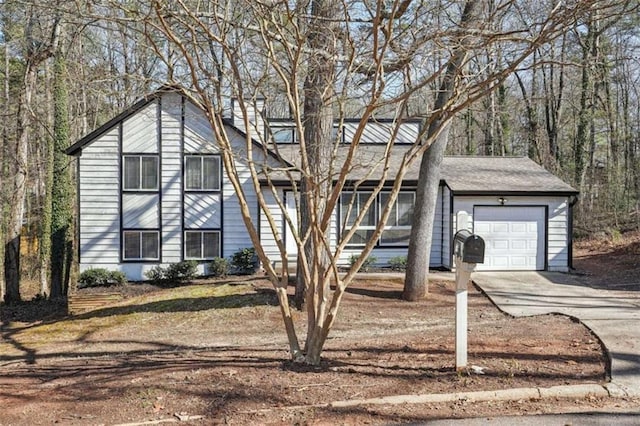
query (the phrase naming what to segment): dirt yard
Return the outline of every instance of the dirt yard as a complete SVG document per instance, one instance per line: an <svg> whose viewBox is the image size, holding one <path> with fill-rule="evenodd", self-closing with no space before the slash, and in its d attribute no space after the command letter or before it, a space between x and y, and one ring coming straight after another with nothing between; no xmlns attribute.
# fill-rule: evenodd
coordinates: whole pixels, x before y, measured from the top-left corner
<svg viewBox="0 0 640 426"><path fill-rule="evenodd" d="M574 252L574 266L579 274L585 277L585 283L593 287L635 291L640 291L640 230L620 235L606 236L596 239L576 241Z"/></svg>
<svg viewBox="0 0 640 426"><path fill-rule="evenodd" d="M287 343L275 297L264 279L253 277L223 281L205 281L173 289L161 289L146 285L129 285L123 290L125 301L74 317L58 317L55 309L42 303L2 309L2 340L0 344L0 425L60 424L65 425L160 424L176 421L185 424L379 424L408 423L440 418L624 408L634 401L604 399L470 403L465 401L437 404L361 406L348 409L329 408L322 405L334 401L402 394L441 393L583 383L606 382L606 360L599 340L580 324L560 315L513 319L501 313L474 287L469 293L469 365L480 368L456 373L454 340L455 296L451 281L433 281L428 299L414 304L398 300L403 285L399 281L361 280L350 289L324 352L324 360L320 368L303 368L288 361ZM576 264L582 276L601 286L610 278L600 276L610 268L589 269L597 259L607 259L607 250L636 253L631 249L607 245L576 245ZM637 256L629 255L625 274L638 278ZM296 325L303 327L305 314L297 312Z"/></svg>

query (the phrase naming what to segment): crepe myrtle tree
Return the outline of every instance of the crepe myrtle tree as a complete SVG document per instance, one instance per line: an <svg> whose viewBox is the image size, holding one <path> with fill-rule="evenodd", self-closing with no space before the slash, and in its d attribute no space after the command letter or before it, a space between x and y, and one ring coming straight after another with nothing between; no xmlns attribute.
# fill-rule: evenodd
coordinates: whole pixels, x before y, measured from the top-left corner
<svg viewBox="0 0 640 426"><path fill-rule="evenodd" d="M103 4L84 12L91 23L107 19L130 22L143 29L148 46L164 64L168 82L203 110L210 124L225 172L240 205L240 213L261 263L278 296L292 359L314 365L320 363L323 346L335 321L344 292L379 240L409 168L423 157L419 185L437 185L440 175L428 172L429 158L441 158L449 124L456 112L490 92L522 63L536 47L562 33L567 22L576 20L584 10L594 6L589 2L538 5L536 19L529 20L524 11L528 1L417 2L409 0L335 1L236 0L219 2L103 0ZM305 302L307 330L304 344L299 339L287 292L289 280L289 258L281 221L285 221L297 250L298 273ZM339 274L338 262L384 188L386 203L381 207L374 226L367 229L359 257L345 274ZM285 113L287 121L295 133L296 144L278 145L270 128L262 129L265 117L256 110L259 99ZM405 147L402 162L392 164L390 154L403 121L419 117L423 123L415 142ZM384 155L367 159L363 136L370 120L389 118L387 139L379 143ZM250 199L256 199L262 216L261 233L271 232L281 258L278 270L263 247ZM504 54L506 67L483 73L477 53L493 43ZM433 215L419 205L435 202L435 191L418 194L415 216L422 219L420 238L430 239ZM227 131L228 104L234 98L246 136L240 147ZM342 143L341 130L346 117L359 118L348 144ZM342 210L339 239L329 233L339 204ZM422 244L422 250L412 250L410 255L429 259L429 244ZM408 283L417 272L416 260L409 260ZM288 203L293 199L295 214L289 214ZM287 180L287 199L281 188Z"/></svg>

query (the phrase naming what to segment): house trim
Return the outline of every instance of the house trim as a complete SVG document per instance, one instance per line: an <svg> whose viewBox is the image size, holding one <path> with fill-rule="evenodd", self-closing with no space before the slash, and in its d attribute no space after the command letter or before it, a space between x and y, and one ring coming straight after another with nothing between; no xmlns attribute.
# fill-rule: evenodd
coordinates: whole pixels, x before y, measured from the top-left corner
<svg viewBox="0 0 640 426"><path fill-rule="evenodd" d="M179 173L181 181L180 188L180 211L181 215L180 224L180 260L185 261L185 249L186 251L185 242L185 233L186 229L185 222L185 187L184 183L186 172L184 165L185 159L185 133L186 111L186 104L184 96L181 96L180 107L179 147L180 151L180 168Z"/></svg>
<svg viewBox="0 0 640 426"><path fill-rule="evenodd" d="M75 233L75 237L77 242L76 245L78 264L81 264L82 260L81 229L82 207L81 202L81 180L82 182L80 171L81 171L80 158L76 158L76 191L77 213Z"/></svg>
<svg viewBox="0 0 640 426"><path fill-rule="evenodd" d="M159 261L162 264L163 256L163 216L162 212L163 200L162 175L163 166L162 139L162 98L157 96L156 109L157 142L158 168L157 174L158 182L158 225Z"/></svg>

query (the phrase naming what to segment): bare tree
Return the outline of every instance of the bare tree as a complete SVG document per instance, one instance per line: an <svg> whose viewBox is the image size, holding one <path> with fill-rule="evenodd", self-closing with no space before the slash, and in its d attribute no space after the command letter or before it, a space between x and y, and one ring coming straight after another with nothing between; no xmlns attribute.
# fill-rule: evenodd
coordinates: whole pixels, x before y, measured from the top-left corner
<svg viewBox="0 0 640 426"><path fill-rule="evenodd" d="M20 301L20 239L24 216L24 209L27 190L25 185L29 168L29 145L30 139L29 126L34 118L33 109L33 98L36 92L39 67L54 54L59 38L60 16L44 15L33 5L25 9L26 23L24 29L23 55L24 61L24 68L18 104L16 143L11 152L12 166L11 198L9 204L8 224L5 239L5 254L4 261L6 290L5 297L5 302Z"/></svg>
<svg viewBox="0 0 640 426"><path fill-rule="evenodd" d="M497 83L505 80L522 66L526 66L527 59L543 45L559 38L590 13L609 16L622 16L621 11L628 7L637 7L624 2L579 2L571 4L535 5L535 10L529 9L530 4L515 2L508 2L488 8L489 16L484 15L481 19L481 23L501 21L493 37L472 45L456 44L443 79L443 89L447 87L447 76L460 76L466 63L459 60L458 55L464 53L472 57L477 54L479 45L486 49L488 43L508 41L502 44L502 55L505 60L504 65L488 76L482 77L482 83L469 77L465 78L453 79L452 94L445 102L444 115L442 109L435 109L433 115L443 120L443 125L437 128L440 140L436 139L435 148L441 143L438 149L427 150L421 166L421 173L430 173L430 179L420 179L418 192L425 191L424 187L432 187L430 192L418 197L416 207L418 217L414 217L407 274L405 282L404 297L409 300L415 300L426 295L428 288L428 262L431 237L432 215L437 193L433 188L439 178L439 164L444 154L447 142L447 134L451 117L460 110L460 106L472 102L476 95L481 97L501 86ZM486 34L484 24L479 27L477 33ZM496 33L507 35L505 39L501 39ZM520 37L511 37L515 33L519 33ZM475 2L468 1L466 7ZM442 89L439 96L447 91ZM515 13L505 14L509 10ZM478 85L483 88L478 92ZM427 171L431 165L431 172Z"/></svg>
<svg viewBox="0 0 640 426"><path fill-rule="evenodd" d="M403 296L407 300L417 300L423 298L428 291L428 269L432 239L433 221L435 217L437 193L439 186L441 166L448 140L449 127L453 115L448 114L447 106L454 97L463 68L468 59L467 52L470 48L470 42L460 38L458 46L454 48L451 59L447 66L434 107L436 119L431 120L426 138L434 139L422 157L417 188L416 203L413 218L411 236L409 247L407 267ZM460 27L466 30L479 23L480 0L470 0L465 3L464 10L460 19Z"/></svg>

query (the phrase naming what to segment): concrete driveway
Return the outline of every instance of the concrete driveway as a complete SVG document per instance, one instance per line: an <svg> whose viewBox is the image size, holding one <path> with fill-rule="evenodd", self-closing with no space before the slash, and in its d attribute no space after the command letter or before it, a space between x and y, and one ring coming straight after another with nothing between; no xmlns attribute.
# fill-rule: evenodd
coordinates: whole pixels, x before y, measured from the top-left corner
<svg viewBox="0 0 640 426"><path fill-rule="evenodd" d="M636 397L640 397L640 292L603 290L586 287L575 277L567 274L544 272L473 272L472 279L490 298L501 310L516 317L558 313L577 318L594 332L603 342L609 354L611 363L611 385L608 390L624 395Z"/></svg>

